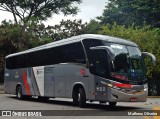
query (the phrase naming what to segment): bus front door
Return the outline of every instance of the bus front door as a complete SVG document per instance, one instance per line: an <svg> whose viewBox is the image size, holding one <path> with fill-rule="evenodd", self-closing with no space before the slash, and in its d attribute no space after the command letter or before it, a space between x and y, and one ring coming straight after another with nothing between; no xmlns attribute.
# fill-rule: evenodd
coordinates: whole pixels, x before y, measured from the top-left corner
<svg viewBox="0 0 160 119"><path fill-rule="evenodd" d="M107 99L107 87L101 82L106 82L106 80L109 76L110 75L109 71L110 72L108 56L106 50L100 49L96 50L93 50L92 53L92 60L90 62L90 71L93 75L94 73L95 87L95 94L96 92L95 100L102 101L106 101Z"/></svg>

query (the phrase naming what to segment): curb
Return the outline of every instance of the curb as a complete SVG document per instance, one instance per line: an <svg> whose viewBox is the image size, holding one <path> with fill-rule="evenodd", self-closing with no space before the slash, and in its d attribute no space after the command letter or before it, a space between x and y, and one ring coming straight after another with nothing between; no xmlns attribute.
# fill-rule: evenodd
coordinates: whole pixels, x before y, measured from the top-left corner
<svg viewBox="0 0 160 119"><path fill-rule="evenodd" d="M146 98L160 98L160 96L149 96Z"/></svg>

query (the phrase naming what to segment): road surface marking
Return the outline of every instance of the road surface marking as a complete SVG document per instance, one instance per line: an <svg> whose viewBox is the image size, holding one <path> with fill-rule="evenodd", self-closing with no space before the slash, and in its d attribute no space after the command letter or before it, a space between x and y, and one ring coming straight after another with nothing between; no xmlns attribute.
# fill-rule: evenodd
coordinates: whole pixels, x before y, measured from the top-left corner
<svg viewBox="0 0 160 119"><path fill-rule="evenodd" d="M143 117L146 119L152 119L150 117L146 116Z"/></svg>
<svg viewBox="0 0 160 119"><path fill-rule="evenodd" d="M160 110L160 107L153 107L153 110ZM153 116L154 119L160 119L160 116Z"/></svg>

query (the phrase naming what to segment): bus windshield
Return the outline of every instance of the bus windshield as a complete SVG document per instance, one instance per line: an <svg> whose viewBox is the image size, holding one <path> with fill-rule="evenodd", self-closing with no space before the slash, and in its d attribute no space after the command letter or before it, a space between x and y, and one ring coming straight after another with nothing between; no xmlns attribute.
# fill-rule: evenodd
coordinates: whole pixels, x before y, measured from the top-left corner
<svg viewBox="0 0 160 119"><path fill-rule="evenodd" d="M107 43L104 44L112 48L115 54L115 57L111 64L112 64L111 76L114 78L122 80L127 80L136 81L134 82L139 81L146 80L145 75L145 68L144 63L142 58L141 53L138 47L127 46L119 44L105 42Z"/></svg>

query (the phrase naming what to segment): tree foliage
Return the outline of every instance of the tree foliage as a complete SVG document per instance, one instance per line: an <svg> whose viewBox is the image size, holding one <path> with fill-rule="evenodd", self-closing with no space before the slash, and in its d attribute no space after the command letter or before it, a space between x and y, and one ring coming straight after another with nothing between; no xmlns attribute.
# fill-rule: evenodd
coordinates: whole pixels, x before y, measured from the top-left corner
<svg viewBox="0 0 160 119"><path fill-rule="evenodd" d="M31 40L33 36L28 35L26 32L24 32L22 33L21 29L21 25L13 24L11 23L13 22L9 22L3 21L1 25L0 26L0 50L1 52L5 52L5 54L9 54L15 52L22 51L22 50L30 48L32 44L31 43L29 40Z"/></svg>
<svg viewBox="0 0 160 119"><path fill-rule="evenodd" d="M19 24L13 24L10 20L10 22L3 21L1 25L0 26L0 82L3 82L3 76L4 66L5 56L6 56L13 53L25 50L31 48L41 45L58 40L60 40L64 38L67 38L72 36L79 35L83 33L83 30L86 25L86 23L83 24L81 20L72 20L74 21L69 20L65 21L63 19L60 23L60 24L53 26L47 26L47 27L42 23L40 23L36 21L32 21L27 24L25 31L23 31L21 30L23 25Z"/></svg>
<svg viewBox="0 0 160 119"><path fill-rule="evenodd" d="M91 19L89 23L88 23L84 29L85 32L89 34L96 34L98 33L96 32L101 30L101 26L102 26L100 23L93 19L92 20Z"/></svg>
<svg viewBox="0 0 160 119"><path fill-rule="evenodd" d="M3 21L1 25L0 26L0 53L5 52L5 56L6 55L24 50L44 44L55 41L59 40L73 36L79 35L83 33L83 29L85 28L86 24L86 23L83 24L81 20L72 20L74 21L69 20L65 21L63 19L60 23L60 24L53 26L48 26L46 27L43 23L31 22L31 24L26 24L28 25L26 28L25 32L21 30L21 26L23 26L18 24L13 24L10 20L10 22Z"/></svg>
<svg viewBox="0 0 160 119"><path fill-rule="evenodd" d="M48 26L46 27L43 23L31 22L31 24L28 24L28 25L27 29L26 29L29 34L33 36L37 36L39 38L44 40L42 41L48 41L48 42L60 40L66 38L70 38L68 37L79 35L84 33L83 29L85 28L87 23L82 23L82 20L67 20L65 21L63 20L59 23L61 24L57 24L53 26Z"/></svg>
<svg viewBox="0 0 160 119"><path fill-rule="evenodd" d="M82 20L75 20L71 21L73 20L68 20L66 21L62 20L59 25L55 25L52 29L53 32L54 30L54 32L51 37L52 37L53 40L60 40L64 38L68 38L74 36L79 35L84 33L83 29L86 27L86 23L82 23Z"/></svg>
<svg viewBox="0 0 160 119"><path fill-rule="evenodd" d="M31 18L36 18L38 20L45 20L50 17L53 15L51 14L59 14L61 12L65 15L72 14L76 14L78 9L77 7L72 4L76 3L80 3L82 1L80 0L0 0L0 10L9 12L13 14L14 19L17 24L18 22L17 18L18 18L22 21L28 22Z"/></svg>
<svg viewBox="0 0 160 119"><path fill-rule="evenodd" d="M12 22L9 22L9 23L5 21L4 20L0 26L0 82L4 81L3 80L3 75L4 67L5 57L9 54L17 52L33 47L33 41L36 42L34 41L38 42L38 39L34 36L30 36L32 35L27 34L27 32L23 32L22 34L21 26L16 24L12 24Z"/></svg>
<svg viewBox="0 0 160 119"><path fill-rule="evenodd" d="M134 24L138 26L143 26L144 24L153 26L154 27L160 27L160 1L158 0L109 0L109 3L107 4L103 13L102 16L98 17L99 21L100 19L102 24L106 24L108 23L112 24L115 22L119 25L132 26L130 25Z"/></svg>

